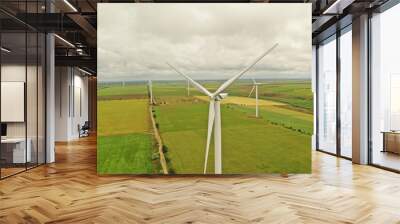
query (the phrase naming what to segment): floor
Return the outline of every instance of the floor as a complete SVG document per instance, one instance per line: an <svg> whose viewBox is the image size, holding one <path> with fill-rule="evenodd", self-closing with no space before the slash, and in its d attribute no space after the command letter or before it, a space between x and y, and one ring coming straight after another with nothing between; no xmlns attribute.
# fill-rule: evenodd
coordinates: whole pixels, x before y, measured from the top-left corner
<svg viewBox="0 0 400 224"><path fill-rule="evenodd" d="M393 153L389 152L382 152L379 150L375 150L373 156L373 162L378 165L391 168L391 169L400 170L400 155L398 154Z"/></svg>
<svg viewBox="0 0 400 224"><path fill-rule="evenodd" d="M172 223L381 223L400 223L400 175L368 166L353 165L349 161L318 152L313 152L313 175L296 175L282 176L278 175L211 177L192 176L188 177L167 177L111 176L100 177L96 175L96 139L91 137L81 141L57 145L57 163L40 167L0 181L0 223Z"/></svg>
<svg viewBox="0 0 400 224"><path fill-rule="evenodd" d="M38 165L34 164L27 164L27 167L24 166L26 165L19 165L19 167L13 167L1 168L1 178L5 178L9 176L14 175L21 172L25 171L27 169L31 169L36 167Z"/></svg>
<svg viewBox="0 0 400 224"><path fill-rule="evenodd" d="M26 170L25 167L23 168L1 168L1 176L2 178L5 177L21 172L25 171Z"/></svg>

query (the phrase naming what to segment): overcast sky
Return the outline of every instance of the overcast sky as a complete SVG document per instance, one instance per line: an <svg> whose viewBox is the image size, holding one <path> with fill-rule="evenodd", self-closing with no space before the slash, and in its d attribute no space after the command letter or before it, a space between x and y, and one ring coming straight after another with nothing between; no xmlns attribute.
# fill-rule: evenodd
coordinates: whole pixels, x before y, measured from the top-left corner
<svg viewBox="0 0 400 224"><path fill-rule="evenodd" d="M258 56L275 44L279 44L277 48L258 63L252 70L245 74L242 78L310 78L311 68L311 4L203 4L154 4L150 3L136 4L98 4L98 81L145 80L151 79L158 80L183 79L166 65L167 61L179 68L195 79L226 79L234 75L245 67Z"/></svg>

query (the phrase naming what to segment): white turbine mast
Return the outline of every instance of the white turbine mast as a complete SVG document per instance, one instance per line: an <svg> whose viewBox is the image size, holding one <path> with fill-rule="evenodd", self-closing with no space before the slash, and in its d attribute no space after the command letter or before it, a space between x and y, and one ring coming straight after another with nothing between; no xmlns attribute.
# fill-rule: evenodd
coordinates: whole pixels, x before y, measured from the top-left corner
<svg viewBox="0 0 400 224"><path fill-rule="evenodd" d="M279 44L277 43L258 57L247 67L243 70L223 83L214 93L209 92L207 89L184 73L179 70L168 62L167 63L170 67L185 78L196 88L201 92L206 95L210 98L209 108L208 123L207 140L205 154L204 170L204 174L206 173L207 169L208 158L211 139L211 135L214 127L214 142L215 174L222 174L222 153L221 130L221 122L220 101L226 97L227 97L227 94L222 92L225 90L235 81L243 75L265 56L271 52Z"/></svg>
<svg viewBox="0 0 400 224"><path fill-rule="evenodd" d="M256 118L260 117L259 116L259 108L258 97L259 99L258 92L258 86L266 83L262 83L256 82L256 81L253 77L252 82L253 80L253 88L252 88L248 97L250 97L255 89L256 108Z"/></svg>
<svg viewBox="0 0 400 224"><path fill-rule="evenodd" d="M188 79L187 82L187 96L190 96L190 83Z"/></svg>
<svg viewBox="0 0 400 224"><path fill-rule="evenodd" d="M150 101L150 104L153 105L154 103L153 97L152 86L152 81L150 80L148 80L148 89Z"/></svg>

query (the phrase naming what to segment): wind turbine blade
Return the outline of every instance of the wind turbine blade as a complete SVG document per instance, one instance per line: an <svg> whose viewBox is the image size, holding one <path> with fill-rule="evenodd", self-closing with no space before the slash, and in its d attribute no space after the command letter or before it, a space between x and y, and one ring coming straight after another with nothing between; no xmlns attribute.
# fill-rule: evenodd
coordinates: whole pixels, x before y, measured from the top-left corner
<svg viewBox="0 0 400 224"><path fill-rule="evenodd" d="M255 88L255 85L253 85L253 88L252 88L250 93L248 97L250 97L253 92Z"/></svg>
<svg viewBox="0 0 400 224"><path fill-rule="evenodd" d="M278 46L278 43L276 43L269 49L258 57L247 67L242 71L236 75L229 79L219 87L213 95L214 96L218 95L231 85L234 81L238 79L249 70L258 62L265 56L271 52L272 50Z"/></svg>
<svg viewBox="0 0 400 224"><path fill-rule="evenodd" d="M214 100L211 100L209 106L208 128L206 148L205 157L204 170L204 174L206 174L208 159L209 151L211 140L211 136L213 128L214 121L215 115Z"/></svg>
<svg viewBox="0 0 400 224"><path fill-rule="evenodd" d="M166 62L167 64L168 65L179 74L186 78L189 82L191 82L198 90L202 92L208 96L212 97L212 94L205 88L200 84L199 83L195 81L187 75L182 72L170 64L171 63Z"/></svg>

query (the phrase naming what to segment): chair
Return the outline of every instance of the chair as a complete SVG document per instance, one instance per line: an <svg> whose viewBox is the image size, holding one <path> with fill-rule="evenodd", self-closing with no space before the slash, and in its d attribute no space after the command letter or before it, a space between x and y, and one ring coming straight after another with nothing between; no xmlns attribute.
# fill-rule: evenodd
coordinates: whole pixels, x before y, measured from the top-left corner
<svg viewBox="0 0 400 224"><path fill-rule="evenodd" d="M84 125L80 127L80 125L78 125L79 133L79 138L84 137L90 136L89 135L90 126L89 121L85 121Z"/></svg>

